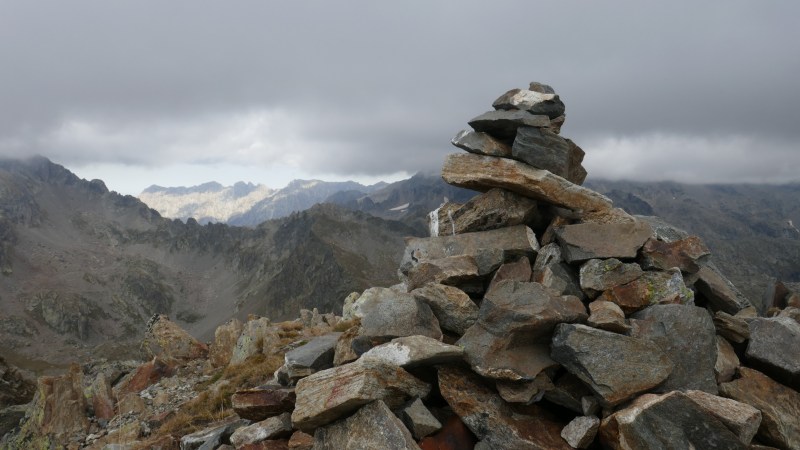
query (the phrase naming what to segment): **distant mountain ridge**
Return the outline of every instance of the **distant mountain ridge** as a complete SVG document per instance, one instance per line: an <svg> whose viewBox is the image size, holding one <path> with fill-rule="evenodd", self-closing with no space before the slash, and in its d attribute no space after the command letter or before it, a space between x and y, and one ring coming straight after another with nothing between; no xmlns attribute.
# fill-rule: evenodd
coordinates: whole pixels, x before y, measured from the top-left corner
<svg viewBox="0 0 800 450"><path fill-rule="evenodd" d="M127 358L134 354L148 319L155 313L168 315L201 339L211 338L214 328L232 317L246 318L251 312L278 320L297 316L299 309L317 307L324 312L338 310L345 295L375 285L387 286L396 283L395 269L404 249L404 238L415 232L405 225L332 205L322 205L250 228L167 219L136 198L109 192L102 180L87 181L42 157L25 160L0 160L0 343L0 355L15 365L29 370L45 370L53 365L91 357Z"/></svg>
<svg viewBox="0 0 800 450"><path fill-rule="evenodd" d="M365 186L355 182L328 182L317 180L294 180L283 189L273 189L261 184L238 182L231 186L225 186L215 181L189 187L163 187L155 185L149 187L139 194L138 198L159 212L162 216L186 221L191 217L201 224L212 223L224 223L232 225L253 227L267 220L284 217L294 212L306 210L315 204L322 202L331 195L341 191L354 191L365 194L380 188L383 184Z"/></svg>

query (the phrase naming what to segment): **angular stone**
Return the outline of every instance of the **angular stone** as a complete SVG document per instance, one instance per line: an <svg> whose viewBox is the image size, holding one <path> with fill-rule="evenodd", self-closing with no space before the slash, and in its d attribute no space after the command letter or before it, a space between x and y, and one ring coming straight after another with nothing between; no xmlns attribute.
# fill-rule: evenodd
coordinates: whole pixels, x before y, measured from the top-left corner
<svg viewBox="0 0 800 450"><path fill-rule="evenodd" d="M740 439L742 443L749 444L755 435L761 422L761 412L749 405L730 399L695 390L689 390L684 392L686 396L696 403L699 407L719 420Z"/></svg>
<svg viewBox="0 0 800 450"><path fill-rule="evenodd" d="M518 382L502 381L497 381L496 386L498 392L503 399L509 403L519 403L527 405L537 402L544 396L546 392L555 388L550 378L544 371L537 375L533 381L522 381Z"/></svg>
<svg viewBox="0 0 800 450"><path fill-rule="evenodd" d="M335 366L339 366L356 360L360 355L356 353L353 347L355 340L359 338L360 324L360 320L354 318L353 321L354 325L347 329L340 337L336 344L333 364Z"/></svg>
<svg viewBox="0 0 800 450"><path fill-rule="evenodd" d="M288 448L292 450L312 450L314 445L314 437L308 434L301 431L297 431L292 434L287 444Z"/></svg>
<svg viewBox="0 0 800 450"><path fill-rule="evenodd" d="M404 423L415 439L420 440L442 428L442 424L437 420L425 406L420 399L416 399L412 403L401 410L400 415Z"/></svg>
<svg viewBox="0 0 800 450"><path fill-rule="evenodd" d="M723 311L717 311L714 316L713 320L717 331L717 333L734 343L743 343L750 338L750 331L747 321L739 317L733 316Z"/></svg>
<svg viewBox="0 0 800 450"><path fill-rule="evenodd" d="M369 359L359 361L318 372L300 380L296 388L296 403L292 418L295 427L304 431L316 429L375 400L382 400L391 407L397 407L412 397L424 398L430 390L430 385L419 380L397 366Z"/></svg>
<svg viewBox="0 0 800 450"><path fill-rule="evenodd" d="M335 348L336 343L342 333L338 332L333 332L314 338L306 344L289 351L285 355L285 364L288 376L290 380L297 380L318 371L332 367Z"/></svg>
<svg viewBox="0 0 800 450"><path fill-rule="evenodd" d="M652 230L647 223L640 221L604 224L592 223L583 223L564 226L556 230L556 237L561 247L564 260L569 263L586 261L591 259L618 258L634 258L639 250L652 235Z"/></svg>
<svg viewBox="0 0 800 450"><path fill-rule="evenodd" d="M571 295L583 300L585 296L579 285L579 280L571 267L565 263L547 265L542 269L535 272L532 277L532 281L536 282L563 295Z"/></svg>
<svg viewBox="0 0 800 450"><path fill-rule="evenodd" d="M491 449L529 449L548 450L569 449L568 445L561 439L560 434L563 425L552 418L544 410L533 405L512 410L500 397L484 384L480 378L466 369L450 366L440 366L438 370L439 386L442 396L471 431Z"/></svg>
<svg viewBox="0 0 800 450"><path fill-rule="evenodd" d="M717 383L727 382L732 380L740 364L739 359L732 346L726 339L721 336L716 336L717 348L717 359L714 368L715 375Z"/></svg>
<svg viewBox="0 0 800 450"><path fill-rule="evenodd" d="M581 165L585 153L578 146L547 128L519 127L512 148L512 157L537 169L546 170L576 184L580 184L585 180L586 172Z"/></svg>
<svg viewBox="0 0 800 450"><path fill-rule="evenodd" d="M632 321L635 325L630 335L637 338L647 339L658 345L667 355L672 362L674 368L666 381L654 390L657 392L668 392L674 390L694 389L716 394L717 387L714 369L717 358L715 329L708 311L703 308L689 305L655 305L632 315Z"/></svg>
<svg viewBox="0 0 800 450"><path fill-rule="evenodd" d="M587 317L585 308L578 298L570 296L561 296L537 283L505 280L501 282L485 296L480 308L478 320L456 344L464 347L466 359L475 371L485 377L514 381L533 380L540 371L554 365L548 354L547 343L555 326L563 322L584 322Z"/></svg>
<svg viewBox="0 0 800 450"><path fill-rule="evenodd" d="M428 219L429 233L431 237L454 235L457 234L452 219L453 213L463 206L463 204L450 202L446 202L428 214Z"/></svg>
<svg viewBox="0 0 800 450"><path fill-rule="evenodd" d="M571 373L567 372L555 381L554 388L545 392L544 398L553 403L578 413L582 413L583 409L583 398L592 395L592 391L577 377Z"/></svg>
<svg viewBox="0 0 800 450"><path fill-rule="evenodd" d="M400 420L395 416L384 402L377 400L363 407L354 414L346 419L316 430L314 450L369 449L402 450L420 450L413 437Z"/></svg>
<svg viewBox="0 0 800 450"><path fill-rule="evenodd" d="M428 336L441 341L442 335L438 321L428 305L416 299L413 295L396 291L386 288L378 287L367 289L354 304L353 311L354 316L360 320L360 336L391 338L416 335Z"/></svg>
<svg viewBox="0 0 800 450"><path fill-rule="evenodd" d="M406 247L400 269L400 273L407 274L413 267L421 262L443 258L450 256L466 255L474 257L479 267L479 273L484 276L486 268L480 269L490 264L481 263L482 255L490 250L501 251L501 262L515 260L521 256L534 257L539 247L536 237L532 230L526 226L520 225L503 229L461 234L452 236L444 236L425 238L409 238L406 242Z"/></svg>
<svg viewBox="0 0 800 450"><path fill-rule="evenodd" d="M573 220L563 216L568 214L561 215L562 212L569 212L570 214L577 215L577 213L573 213L572 211L561 208L550 208L555 211L557 215L551 220L541 237L540 242L541 246L547 246L554 245L558 246L558 253L557 255L560 260L559 262L563 261L563 257L560 246L556 242L556 236L555 231L566 225L573 223ZM539 266L535 263L534 267L535 269Z"/></svg>
<svg viewBox="0 0 800 450"><path fill-rule="evenodd" d="M511 280L523 282L531 281L532 271L530 261L527 257L523 257L515 262L504 263L494 274L487 290L487 292L492 290L498 283L504 280Z"/></svg>
<svg viewBox="0 0 800 450"><path fill-rule="evenodd" d="M237 448L250 444L255 444L265 440L287 437L291 434L293 429L292 425L291 414L284 413L278 416L271 417L262 421L254 423L250 425L239 428L230 436L230 442Z"/></svg>
<svg viewBox="0 0 800 450"><path fill-rule="evenodd" d="M419 443L421 450L452 450L471 449L475 447L476 439L472 433L460 419L457 415L452 415L445 423L441 430L435 434L425 438Z"/></svg>
<svg viewBox="0 0 800 450"><path fill-rule="evenodd" d="M596 298L601 292L623 284L628 283L637 279L644 273L638 264L632 263L624 263L615 258L607 259L591 259L580 266L579 274L580 286L589 298Z"/></svg>
<svg viewBox="0 0 800 450"><path fill-rule="evenodd" d="M692 291L686 287L679 269L674 268L669 271L644 272L642 276L632 282L614 287L604 292L598 299L616 303L627 315L647 307L660 304L686 304L693 301L694 295Z"/></svg>
<svg viewBox="0 0 800 450"><path fill-rule="evenodd" d="M571 447L578 449L586 449L594 440L600 425L600 419L593 416L581 416L574 419L562 430L561 435Z"/></svg>
<svg viewBox="0 0 800 450"><path fill-rule="evenodd" d="M552 342L552 358L585 383L599 396L604 406L614 406L657 386L669 377L672 370L672 364L667 355L653 342L595 329L584 325L561 324L556 327Z"/></svg>
<svg viewBox="0 0 800 450"><path fill-rule="evenodd" d="M620 307L614 303L601 300L597 300L589 304L590 315L587 321L588 325L596 328L617 333L626 333L632 328L626 323L624 313Z"/></svg>
<svg viewBox="0 0 800 450"><path fill-rule="evenodd" d="M423 302L429 306L439 322L441 329L461 335L477 321L478 307L466 293L455 287L434 283L430 283L420 288L414 289L411 293L416 299Z"/></svg>
<svg viewBox="0 0 800 450"><path fill-rule="evenodd" d="M268 318L262 317L253 317L244 324L242 331L237 341L231 357L230 364L235 365L244 363L250 357L264 353L272 353L272 348L280 339L278 331Z"/></svg>
<svg viewBox="0 0 800 450"><path fill-rule="evenodd" d="M495 188L474 197L457 210L451 214L452 224L455 234L490 230L520 225L530 224L538 215L538 204L533 200L510 191Z"/></svg>
<svg viewBox="0 0 800 450"><path fill-rule="evenodd" d="M563 115L565 111L565 107L563 103L557 95L548 93L542 93L534 91L521 89L512 89L501 96L493 102L492 107L498 110L523 110L535 114L547 115L549 118L553 119Z"/></svg>
<svg viewBox="0 0 800 450"><path fill-rule="evenodd" d="M95 418L105 420L109 420L115 416L114 399L111 387L105 374L99 373L92 384L91 389L91 400Z"/></svg>
<svg viewBox="0 0 800 450"><path fill-rule="evenodd" d="M239 390L234 393L231 398L232 406L237 415L242 418L254 421L258 421L287 412L293 412L295 401L295 392L294 388L288 388L281 386L265 386L256 388Z"/></svg>
<svg viewBox="0 0 800 450"><path fill-rule="evenodd" d="M699 293L703 295L708 301L710 305L715 311L720 310L733 315L742 310L752 306L749 300L726 278L721 273L712 263L704 266L697 272L698 278L695 285Z"/></svg>
<svg viewBox="0 0 800 450"><path fill-rule="evenodd" d="M563 262L563 259L561 255L561 250L559 245L555 243L549 243L540 248L532 268L533 271L538 271L549 265L556 264Z"/></svg>
<svg viewBox="0 0 800 450"><path fill-rule="evenodd" d="M526 111L514 110L497 110L484 113L468 121L468 124L477 132L484 132L501 141L509 141L513 140L518 128L522 126L533 127L547 127L551 124L549 117L545 115L535 115Z"/></svg>
<svg viewBox="0 0 800 450"><path fill-rule="evenodd" d="M200 342L179 326L173 322L165 315L156 314L148 321L142 346L151 356L158 356L186 360L204 358L208 355L208 346Z"/></svg>
<svg viewBox="0 0 800 450"><path fill-rule="evenodd" d="M410 336L393 339L391 342L374 347L361 355L362 359L368 358L375 359L386 363L405 368L454 363L463 359L464 351L461 347L445 344L437 340L424 336Z"/></svg>
<svg viewBox="0 0 800 450"><path fill-rule="evenodd" d="M504 158L467 154L451 154L446 157L442 170L442 177L447 183L457 186L482 191L486 191L492 188L502 188L536 200L573 210L584 211L598 211L611 209L612 203L609 199L591 190L571 182L548 171L534 168L520 162Z"/></svg>
<svg viewBox="0 0 800 450"><path fill-rule="evenodd" d="M221 425L217 425L189 434L183 436L180 440L180 446L181 450L205 450L222 448L223 440L227 441L230 436L236 428L242 426L242 421L232 421ZM160 448L154 446L151 448Z"/></svg>
<svg viewBox="0 0 800 450"><path fill-rule="evenodd" d="M554 133L559 134L563 125L564 124L566 119L565 115L562 115L558 117L553 119L552 118L550 124L549 129L553 131Z"/></svg>
<svg viewBox="0 0 800 450"><path fill-rule="evenodd" d="M686 395L677 390L663 395L647 394L638 398L629 406L620 410L603 420L600 429L600 441L604 447L618 450L659 448L670 449L737 449L746 450L747 446L740 441L738 437L711 414L702 409Z"/></svg>
<svg viewBox="0 0 800 450"><path fill-rule="evenodd" d="M786 317L791 319L799 323L800 323L800 308L792 307L788 307L778 313L777 317ZM749 339L749 333L748 336Z"/></svg>
<svg viewBox="0 0 800 450"><path fill-rule="evenodd" d="M342 320L346 321L350 321L354 318L352 314L352 309L355 302L360 296L360 292L351 292L345 299L343 303L343 307Z"/></svg>
<svg viewBox="0 0 800 450"><path fill-rule="evenodd" d="M534 81L529 83L529 90L541 93L548 94L555 94L554 89L549 85Z"/></svg>
<svg viewBox="0 0 800 450"><path fill-rule="evenodd" d="M18 370L7 362L4 358L0 357L0 409L8 406L27 403L31 401L36 391L36 383L26 377Z"/></svg>
<svg viewBox="0 0 800 450"><path fill-rule="evenodd" d="M781 448L793 449L800 448L800 393L795 391L780 384L758 371L744 367L739 367L740 378L720 385L721 395L749 405L761 411L762 421L756 436L761 442Z"/></svg>
<svg viewBox="0 0 800 450"><path fill-rule="evenodd" d="M750 339L747 346L746 355L747 360L752 366L757 367L772 378L795 389L800 389L800 336L800 324L789 317L773 317L752 319L749 324L750 332Z"/></svg>
<svg viewBox="0 0 800 450"><path fill-rule="evenodd" d="M451 141L452 145L472 153L490 156L505 157L511 157L512 154L510 145L500 141L485 133L468 130L461 130Z"/></svg>
<svg viewBox="0 0 800 450"><path fill-rule="evenodd" d="M209 361L214 368L225 367L229 364L235 347L243 328L243 324L239 320L234 318L224 324L219 326L215 331L214 337L214 341L209 348Z"/></svg>
<svg viewBox="0 0 800 450"><path fill-rule="evenodd" d="M468 282L480 278L479 269L474 257L469 255L456 255L437 259L433 259L420 262L409 270L408 275L407 289L411 291L430 283L437 283L449 285L456 285ZM497 261L502 264L502 259Z"/></svg>
<svg viewBox="0 0 800 450"><path fill-rule="evenodd" d="M677 266L683 273L695 273L699 271L702 265L710 254L710 250L703 244L699 237L695 236L691 236L687 238L670 242L665 242L654 239L649 239L642 248L641 255L641 261L642 267L649 270L651 269L666 270Z"/></svg>

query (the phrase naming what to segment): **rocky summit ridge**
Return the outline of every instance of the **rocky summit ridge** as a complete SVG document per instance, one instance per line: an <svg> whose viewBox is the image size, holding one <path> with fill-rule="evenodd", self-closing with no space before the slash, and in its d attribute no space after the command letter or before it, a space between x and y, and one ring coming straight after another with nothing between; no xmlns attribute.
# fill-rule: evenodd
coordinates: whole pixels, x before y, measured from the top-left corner
<svg viewBox="0 0 800 450"><path fill-rule="evenodd" d="M654 217L634 216L614 207L610 199L584 187L583 150L560 134L565 108L558 95L547 85L532 82L529 89L514 89L500 96L492 110L469 121L472 130L459 132L452 143L468 152L447 156L441 175L449 183L483 192L464 204L446 203L430 214L430 237L408 239L395 286L355 292L343 300L342 316L303 310L297 320L276 323L258 315L220 325L211 344L200 343L163 315L149 321L143 346L153 358L143 363L101 363L73 367L66 375L40 378L24 418L2 441L3 448L192 449L715 449L800 449L800 303L799 293L782 290L763 317L714 265L707 247L698 239Z"/></svg>

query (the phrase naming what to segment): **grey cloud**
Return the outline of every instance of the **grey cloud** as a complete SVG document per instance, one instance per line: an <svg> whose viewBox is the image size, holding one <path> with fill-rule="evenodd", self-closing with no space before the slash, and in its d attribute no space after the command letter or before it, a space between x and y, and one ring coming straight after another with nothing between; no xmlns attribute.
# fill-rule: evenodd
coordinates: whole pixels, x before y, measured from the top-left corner
<svg viewBox="0 0 800 450"><path fill-rule="evenodd" d="M800 138L796 109L800 96L796 83L800 60L793 56L800 34L794 23L800 6L790 2L586 2L468 1L348 2L180 1L78 2L3 2L0 13L0 154L43 153L66 164L97 161L152 165L170 162L254 159L259 164L289 160L308 168L343 173L383 173L432 169L451 148L447 141L472 117L484 111L501 92L535 79L552 83L567 105L568 120L563 132L590 151L600 136L632 139L656 135L691 136L697 143L719 135L747 136L751 142L789 142L781 148L796 148ZM224 136L247 127L232 124L235 118L276 110L287 116L272 133L253 133L253 139L275 139L272 145L215 149L208 142L225 146ZM95 127L91 138L67 133L69 126L82 121ZM775 149L776 162L788 158L800 168L800 155Z"/></svg>

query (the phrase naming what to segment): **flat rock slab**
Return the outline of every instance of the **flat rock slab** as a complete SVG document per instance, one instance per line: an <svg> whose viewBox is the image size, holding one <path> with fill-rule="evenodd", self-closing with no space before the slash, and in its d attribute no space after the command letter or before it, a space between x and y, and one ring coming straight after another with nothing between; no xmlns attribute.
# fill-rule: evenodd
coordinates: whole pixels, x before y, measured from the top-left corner
<svg viewBox="0 0 800 450"><path fill-rule="evenodd" d="M363 407L354 414L346 419L316 430L314 437L314 450L372 450L376 449L389 450L419 450L420 448L409 431L384 402L377 400Z"/></svg>
<svg viewBox="0 0 800 450"><path fill-rule="evenodd" d="M466 359L477 373L487 377L512 381L533 380L540 371L555 364L550 358L547 344L556 325L563 322L584 322L587 317L586 308L578 298L571 296L562 296L538 283L506 280L499 283L486 295L481 305L477 323L468 330L456 344L464 348Z"/></svg>
<svg viewBox="0 0 800 450"><path fill-rule="evenodd" d="M430 283L420 288L414 289L411 293L416 299L423 302L429 306L439 322L441 329L449 331L462 335L477 319L479 308L466 293L456 287L435 283Z"/></svg>
<svg viewBox="0 0 800 450"><path fill-rule="evenodd" d="M613 287L602 294L598 299L615 303L627 314L630 314L650 306L662 304L684 304L692 302L695 294L685 285L683 277L679 269L674 268L667 271L647 271L640 277L631 282Z"/></svg>
<svg viewBox="0 0 800 450"><path fill-rule="evenodd" d="M442 396L466 425L489 449L525 449L548 450L569 449L568 444L560 437L560 432L564 425L548 415L544 410L533 405L513 410L475 374L465 369L449 366L438 367L439 387Z"/></svg>
<svg viewBox="0 0 800 450"><path fill-rule="evenodd" d="M632 328L626 322L624 313L620 307L614 303L601 300L597 300L589 304L590 315L587 321L588 325L596 328L617 333L626 333Z"/></svg>
<svg viewBox="0 0 800 450"><path fill-rule="evenodd" d="M565 106L557 94L551 93L543 93L531 90L521 89L512 89L502 95L492 103L492 107L498 110L523 110L535 114L547 115L550 119L554 119L564 114L565 110Z"/></svg>
<svg viewBox="0 0 800 450"><path fill-rule="evenodd" d="M441 236L425 238L407 238L405 251L400 267L400 272L407 275L414 266L422 262L453 256L465 255L472 256L480 266L487 265L481 263L482 255L490 251L500 251L500 263L516 259L522 256L535 257L539 247L535 234L531 229L523 225L495 230L485 231L448 236Z"/></svg>
<svg viewBox="0 0 800 450"><path fill-rule="evenodd" d="M648 240L643 247L641 253L641 264L643 268L665 270L674 267L678 267L682 272L689 273L694 273L698 272L710 254L710 250L703 244L699 237L695 236L691 236L686 238L670 242L665 242L654 239Z"/></svg>
<svg viewBox="0 0 800 450"><path fill-rule="evenodd" d="M639 250L653 234L651 227L645 222L636 220L629 222L602 224L598 223L583 223L563 226L555 230L557 239L561 247L563 256L566 262L570 263L586 261L592 259L619 258L635 258Z"/></svg>
<svg viewBox="0 0 800 450"><path fill-rule="evenodd" d="M633 328L630 336L650 340L659 346L667 355L674 365L670 375L662 385L655 389L656 392L668 392L674 390L699 390L714 394L718 393L714 369L717 359L716 334L712 319L706 309L689 305L656 305L632 315Z"/></svg>
<svg viewBox="0 0 800 450"><path fill-rule="evenodd" d="M408 274L407 289L411 291L430 283L437 283L449 285L457 285L478 279L482 274L474 257L469 255L458 255L423 261L411 268ZM496 259L498 266L502 261L502 255Z"/></svg>
<svg viewBox="0 0 800 450"><path fill-rule="evenodd" d="M716 311L720 310L732 315L736 314L740 311L753 306L749 300L725 277L721 273L713 264L708 264L700 268L697 274L698 278L694 285L697 289L708 301L712 308Z"/></svg>
<svg viewBox="0 0 800 450"><path fill-rule="evenodd" d="M654 388L668 378L673 369L673 364L658 345L648 340L635 338L600 330L577 324L559 324L556 329L552 342L551 357L592 389L606 406L615 406L641 393Z"/></svg>
<svg viewBox="0 0 800 450"><path fill-rule="evenodd" d="M294 408L295 400L295 395L294 388L289 388L281 386L267 386L250 389L246 389L237 391L231 396L232 407L239 417L254 421L258 421L287 412L291 412Z"/></svg>
<svg viewBox="0 0 800 450"><path fill-rule="evenodd" d="M760 372L742 366L739 370L740 378L720 385L721 395L749 405L761 411L762 421L756 436L761 442L781 448L795 449L800 447L800 393L778 383Z"/></svg>
<svg viewBox="0 0 800 450"><path fill-rule="evenodd" d="M668 449L738 449L745 450L749 448L737 436L711 414L701 408L682 392L675 391L664 395L646 394L637 399L629 406L604 419L600 428L600 441L605 447L619 450L661 448Z"/></svg>
<svg viewBox="0 0 800 450"><path fill-rule="evenodd" d="M394 365L370 359L360 359L355 362L315 373L299 381L296 387L296 405L291 419L295 427L304 431L316 429L375 400L382 400L392 407L396 407L413 397L426 397L430 390L430 385L417 379L404 370Z"/></svg>
<svg viewBox="0 0 800 450"><path fill-rule="evenodd" d="M702 391L690 390L684 392L686 396L696 403L702 409L720 420L724 425L738 436L742 443L749 444L757 432L761 422L761 412L752 406L730 399L710 394Z"/></svg>
<svg viewBox="0 0 800 450"><path fill-rule="evenodd" d="M598 193L571 182L546 170L537 169L518 161L502 158L470 154L451 154L446 157L442 171L442 177L447 183L457 186L480 191L486 191L492 188L502 188L539 201L577 211L600 211L611 210L612 201Z"/></svg>
<svg viewBox="0 0 800 450"><path fill-rule="evenodd" d="M388 343L374 347L360 356L364 359L376 359L386 363L405 368L441 364L454 363L464 359L464 349L457 346L445 344L435 339L424 336L408 336L394 339Z"/></svg>
<svg viewBox="0 0 800 450"><path fill-rule="evenodd" d="M579 279L580 285L584 292L591 298L595 298L602 292L617 286L631 282L639 278L644 273L638 264L632 263L624 263L614 257L608 259L591 259L580 266L579 273Z"/></svg>
<svg viewBox="0 0 800 450"><path fill-rule="evenodd" d="M267 440L290 436L293 430L291 418L291 414L287 413L260 421L244 427L238 428L230 437L230 442L237 448L250 444L255 444Z"/></svg>
<svg viewBox="0 0 800 450"><path fill-rule="evenodd" d="M800 323L788 317L773 317L771 318L759 318L753 319L749 322L750 336L745 356L750 364L761 369L764 373L781 382L796 389L800 389L800 336Z"/></svg>
<svg viewBox="0 0 800 450"><path fill-rule="evenodd" d="M468 123L476 132L484 132L502 141L510 141L514 139L518 128L522 126L535 127L550 127L550 118L545 115L538 115L532 114L526 111L514 110L496 110L484 113L468 121Z"/></svg>
<svg viewBox="0 0 800 450"><path fill-rule="evenodd" d="M369 337L384 337L389 339L402 336L421 335L440 340L442 336L438 321L428 305L418 300L411 294L400 292L387 288L376 287L368 289L353 303L353 315L360 320L360 326L359 335Z"/></svg>
<svg viewBox="0 0 800 450"><path fill-rule="evenodd" d="M299 379L320 370L329 368L333 366L334 351L336 343L342 333L338 332L332 332L315 338L304 345L289 351L285 355L285 364L288 377L293 380Z"/></svg>
<svg viewBox="0 0 800 450"><path fill-rule="evenodd" d="M482 155L502 157L512 157L511 146L492 137L488 133L477 132L470 130L462 130L451 140L451 144L468 152Z"/></svg>

